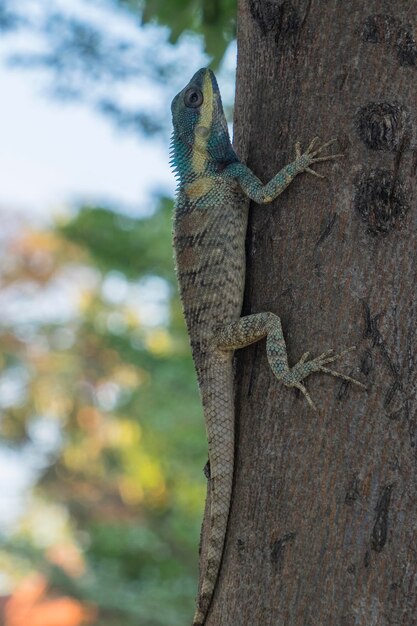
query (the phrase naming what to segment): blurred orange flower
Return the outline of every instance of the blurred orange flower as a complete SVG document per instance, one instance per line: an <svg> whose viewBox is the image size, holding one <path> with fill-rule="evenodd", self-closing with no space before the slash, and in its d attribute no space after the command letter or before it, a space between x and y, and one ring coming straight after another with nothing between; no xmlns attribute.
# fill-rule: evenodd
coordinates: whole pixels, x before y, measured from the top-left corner
<svg viewBox="0 0 417 626"><path fill-rule="evenodd" d="M5 605L5 626L81 626L95 619L95 610L90 607L86 607L74 599L67 597L54 598L48 599L47 595L48 587L47 580L39 574L33 574L26 578L17 588Z"/></svg>

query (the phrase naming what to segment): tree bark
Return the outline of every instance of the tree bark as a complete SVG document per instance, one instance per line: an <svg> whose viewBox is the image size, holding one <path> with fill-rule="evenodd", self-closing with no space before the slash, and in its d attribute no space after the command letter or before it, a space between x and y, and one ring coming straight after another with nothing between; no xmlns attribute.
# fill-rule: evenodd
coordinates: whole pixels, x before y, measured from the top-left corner
<svg viewBox="0 0 417 626"><path fill-rule="evenodd" d="M417 49L414 37L417 21L415 0L380 1L240 0L238 11L238 60L235 117L235 142L239 155L265 182L294 157L294 144L299 139L304 149L316 134L324 141L337 137L336 152L343 152L346 158L314 167L327 177L324 181L303 173L272 206L252 206L247 241L247 289L243 314L270 310L281 317L292 366L307 349L315 356L331 347L338 351L355 344L358 348L333 366L367 384L367 392L325 374L314 374L305 382L320 411L313 413L303 396L277 382L267 364L264 341L238 353L237 434L235 485L225 552L219 583L207 626L385 626L417 624L416 335L417 216L415 202L417 159L416 139Z"/></svg>

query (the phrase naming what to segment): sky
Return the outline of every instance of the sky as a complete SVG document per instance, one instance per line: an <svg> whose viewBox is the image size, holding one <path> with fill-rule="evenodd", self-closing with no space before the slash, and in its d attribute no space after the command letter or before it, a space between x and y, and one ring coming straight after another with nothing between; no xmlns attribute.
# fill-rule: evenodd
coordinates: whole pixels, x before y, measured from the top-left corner
<svg viewBox="0 0 417 626"><path fill-rule="evenodd" d="M129 213L139 214L146 210L146 203L156 189L172 194L174 187L173 177L168 166L168 145L162 140L142 138L117 130L112 123L84 105L75 103L66 104L46 98L40 76L27 71L17 71L2 67L0 75L1 113L0 171L1 175L0 196L0 208L8 210L19 210L40 215L58 210L68 203L91 200L96 202L105 201L124 206Z"/></svg>

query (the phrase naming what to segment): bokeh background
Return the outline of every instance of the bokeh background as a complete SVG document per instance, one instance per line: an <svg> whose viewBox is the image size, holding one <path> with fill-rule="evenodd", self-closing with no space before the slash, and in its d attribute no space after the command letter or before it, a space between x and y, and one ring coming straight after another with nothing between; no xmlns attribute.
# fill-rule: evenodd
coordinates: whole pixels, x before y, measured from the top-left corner
<svg viewBox="0 0 417 626"><path fill-rule="evenodd" d="M205 492L204 466L206 450L203 421L175 280L171 247L171 224L175 181L169 170L170 101L199 67L209 64L216 70L229 119L234 90L235 52L235 0L205 0L0 0L0 623L4 626L182 626L190 621L196 589L199 532Z"/></svg>

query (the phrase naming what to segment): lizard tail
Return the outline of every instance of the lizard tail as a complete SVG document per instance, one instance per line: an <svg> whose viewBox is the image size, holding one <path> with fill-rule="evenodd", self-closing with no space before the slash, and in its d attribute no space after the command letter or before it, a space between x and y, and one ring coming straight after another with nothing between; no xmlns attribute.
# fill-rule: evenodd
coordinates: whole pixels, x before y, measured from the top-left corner
<svg viewBox="0 0 417 626"><path fill-rule="evenodd" d="M205 622L211 604L219 574L223 554L230 508L232 491L234 458L234 399L232 363L231 358L223 356L210 364L209 375L206 369L204 386L201 387L209 448L210 472L209 484L210 502L208 537L202 558L203 568L195 615L192 626L202 626Z"/></svg>

